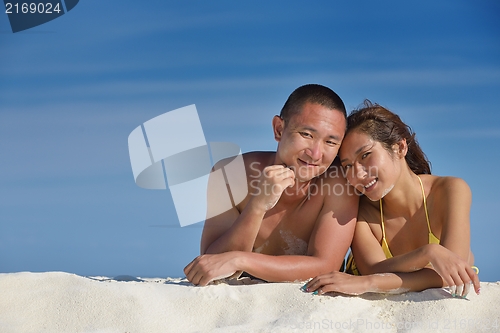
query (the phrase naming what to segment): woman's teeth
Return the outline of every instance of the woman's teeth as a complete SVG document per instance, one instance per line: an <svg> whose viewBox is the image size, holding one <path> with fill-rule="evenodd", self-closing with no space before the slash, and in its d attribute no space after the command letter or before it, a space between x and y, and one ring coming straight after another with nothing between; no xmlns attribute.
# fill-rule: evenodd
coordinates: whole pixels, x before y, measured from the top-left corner
<svg viewBox="0 0 500 333"><path fill-rule="evenodd" d="M364 186L365 188L366 189L372 186L376 183L377 179L372 180L371 182Z"/></svg>

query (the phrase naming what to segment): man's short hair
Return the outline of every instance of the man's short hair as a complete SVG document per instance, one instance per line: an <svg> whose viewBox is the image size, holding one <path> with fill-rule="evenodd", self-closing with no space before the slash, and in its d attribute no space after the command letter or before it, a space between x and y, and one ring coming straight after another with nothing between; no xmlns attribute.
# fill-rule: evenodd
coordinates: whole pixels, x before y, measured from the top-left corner
<svg viewBox="0 0 500 333"><path fill-rule="evenodd" d="M342 113L345 119L347 116L345 106L342 100L334 91L327 87L317 84L307 84L295 89L288 98L281 111L280 116L285 122L285 124L294 116L300 113L304 104L307 102L321 105L329 109L336 110Z"/></svg>

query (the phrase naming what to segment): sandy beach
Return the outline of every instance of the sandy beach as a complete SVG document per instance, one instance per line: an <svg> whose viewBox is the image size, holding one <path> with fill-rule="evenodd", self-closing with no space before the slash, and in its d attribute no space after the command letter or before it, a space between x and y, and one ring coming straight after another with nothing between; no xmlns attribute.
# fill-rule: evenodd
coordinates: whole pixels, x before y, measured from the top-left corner
<svg viewBox="0 0 500 333"><path fill-rule="evenodd" d="M122 276L113 278L103 277L85 277L62 272L31 273L30 272L0 274L0 332L6 333L39 332L150 332L386 332L500 332L500 282L481 282L481 295L470 294L467 299L452 298L445 289L434 289L397 295L368 294L358 297L337 295L327 296L317 296L300 291L301 283L263 283L245 284L255 281L245 280L222 283L205 287L195 287L182 278L141 278Z"/></svg>

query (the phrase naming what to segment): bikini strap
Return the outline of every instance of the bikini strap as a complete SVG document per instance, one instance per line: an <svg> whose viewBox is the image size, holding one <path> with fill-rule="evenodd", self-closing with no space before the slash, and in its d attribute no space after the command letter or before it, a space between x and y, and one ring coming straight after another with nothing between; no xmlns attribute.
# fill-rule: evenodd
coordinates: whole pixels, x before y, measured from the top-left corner
<svg viewBox="0 0 500 333"><path fill-rule="evenodd" d="M379 201L380 209L381 225L383 237L382 236L382 241L385 241L386 237L385 233L384 220L383 215L382 198Z"/></svg>
<svg viewBox="0 0 500 333"><path fill-rule="evenodd" d="M423 197L424 209L426 217L427 225L428 225L428 229L429 233L432 233L430 225L430 221L429 219L427 207L426 202L426 197L424 187L421 179L417 174L417 177L420 183Z"/></svg>

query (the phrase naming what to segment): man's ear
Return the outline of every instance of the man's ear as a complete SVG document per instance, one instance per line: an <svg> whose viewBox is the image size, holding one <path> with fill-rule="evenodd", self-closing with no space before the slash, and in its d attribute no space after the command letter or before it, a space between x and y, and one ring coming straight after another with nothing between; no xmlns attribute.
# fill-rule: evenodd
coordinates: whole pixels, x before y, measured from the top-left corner
<svg viewBox="0 0 500 333"><path fill-rule="evenodd" d="M275 115L273 118L272 123L275 140L278 142L280 142L283 133L284 127L284 120L279 116Z"/></svg>
<svg viewBox="0 0 500 333"><path fill-rule="evenodd" d="M408 152L408 146L406 140L407 139L402 139L401 141L393 145L393 150L398 157L401 158L405 158L405 157Z"/></svg>

